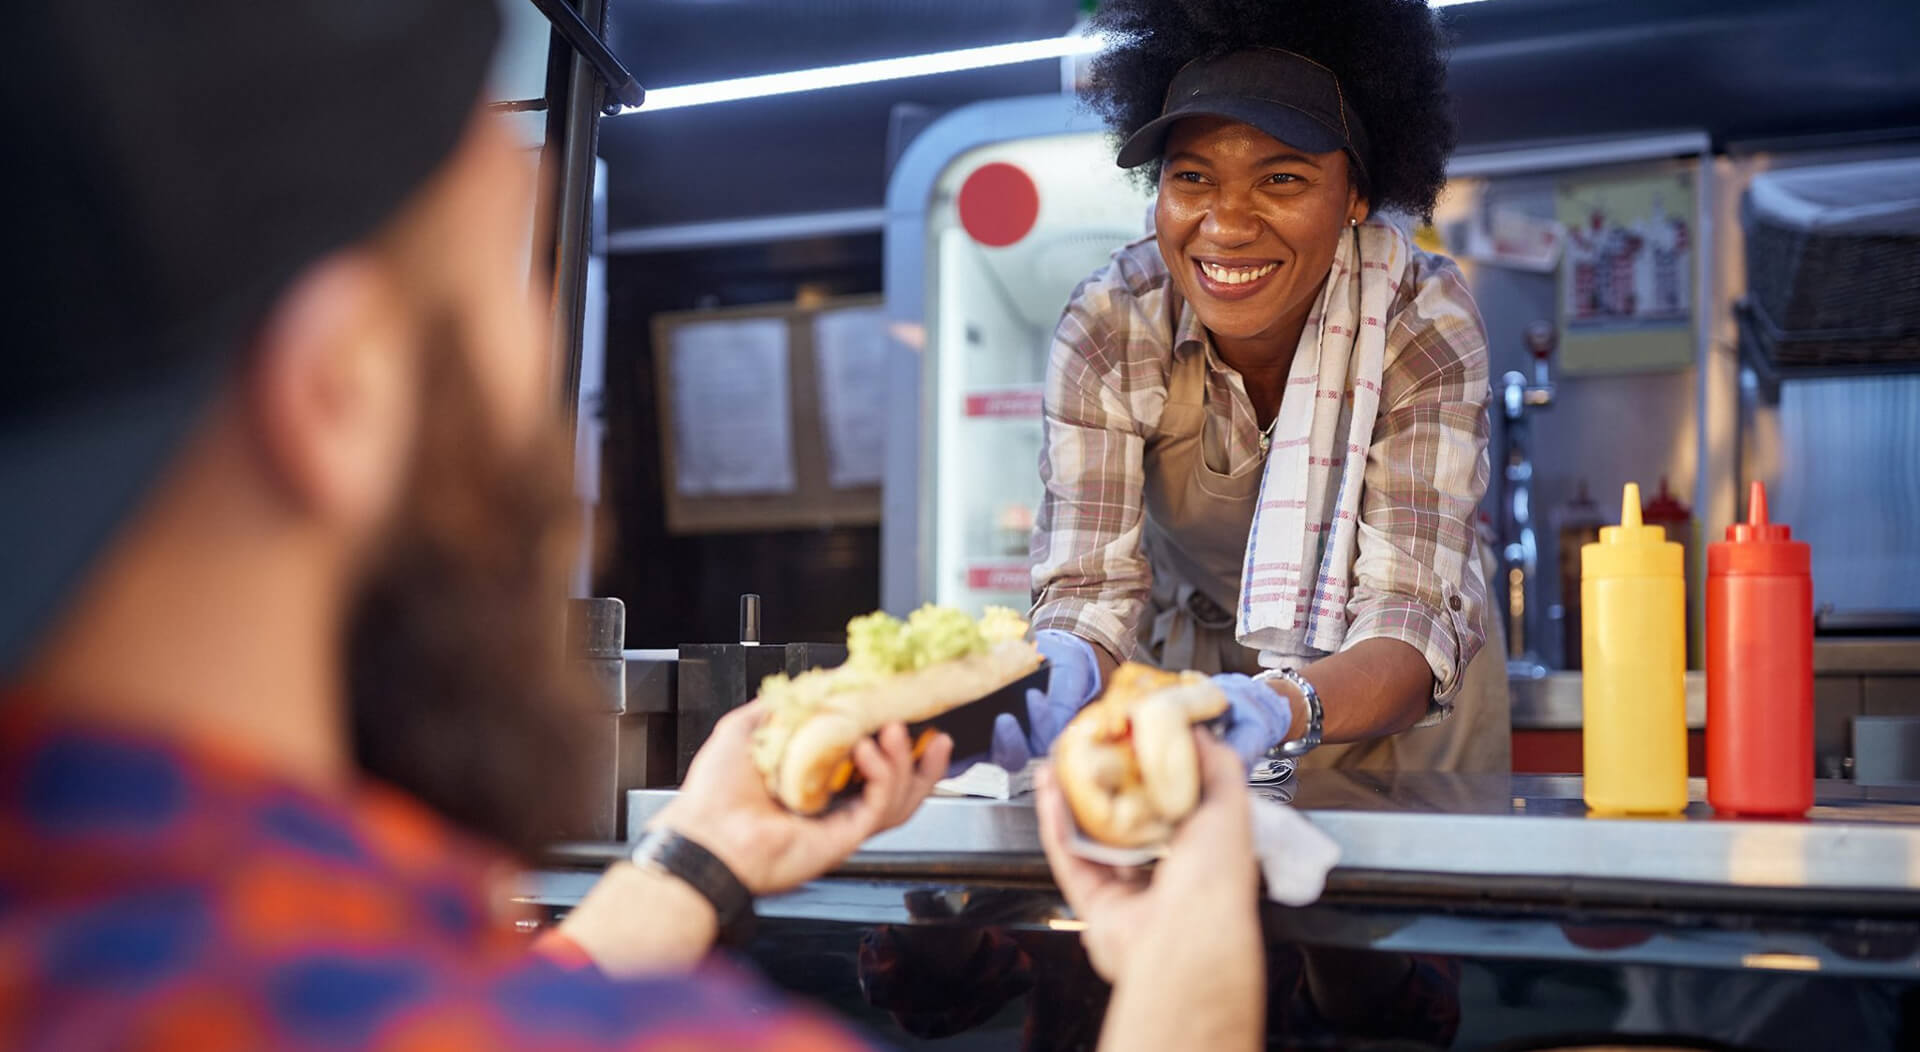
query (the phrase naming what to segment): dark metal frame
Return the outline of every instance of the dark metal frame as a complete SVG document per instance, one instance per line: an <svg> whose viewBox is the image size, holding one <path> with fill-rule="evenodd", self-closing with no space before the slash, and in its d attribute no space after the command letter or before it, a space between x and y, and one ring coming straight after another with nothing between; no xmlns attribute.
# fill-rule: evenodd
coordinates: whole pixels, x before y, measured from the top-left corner
<svg viewBox="0 0 1920 1052"><path fill-rule="evenodd" d="M581 16L588 13L585 7L579 14L562 0L530 0L546 16L556 32L579 55L585 58L596 70L606 85L613 100L604 105L602 111L608 115L618 113L622 107L638 107L644 102L645 90L601 39L604 29L604 8L594 17L597 28L589 25Z"/></svg>
<svg viewBox="0 0 1920 1052"><path fill-rule="evenodd" d="M552 188L553 206L538 216L535 237L534 277L537 282L551 276L551 346L562 371L558 392L567 422L574 425L578 409L587 263L592 244L592 198L600 115L639 103L645 92L600 40L606 24L607 0L573 0L576 7L567 6L565 0L532 0L555 27L549 48L546 137L541 160L542 186ZM608 102L609 87L618 102Z"/></svg>

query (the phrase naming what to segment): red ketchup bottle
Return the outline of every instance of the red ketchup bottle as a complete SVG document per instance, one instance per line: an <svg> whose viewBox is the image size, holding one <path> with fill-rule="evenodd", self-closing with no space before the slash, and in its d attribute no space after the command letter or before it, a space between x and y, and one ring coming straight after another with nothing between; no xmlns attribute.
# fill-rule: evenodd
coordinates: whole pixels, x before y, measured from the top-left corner
<svg viewBox="0 0 1920 1052"><path fill-rule="evenodd" d="M1768 523L1764 485L1756 481L1751 488L1748 521L1728 526L1725 541L1709 545L1706 589L1707 783L1709 801L1716 810L1736 815L1802 816L1813 804L1813 760L1812 589L1809 545L1792 540L1788 526Z"/></svg>

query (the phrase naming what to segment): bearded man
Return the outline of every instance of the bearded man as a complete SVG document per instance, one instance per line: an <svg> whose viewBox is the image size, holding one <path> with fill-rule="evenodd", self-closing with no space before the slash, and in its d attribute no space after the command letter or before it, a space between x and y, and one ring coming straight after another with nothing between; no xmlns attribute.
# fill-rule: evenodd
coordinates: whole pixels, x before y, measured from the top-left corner
<svg viewBox="0 0 1920 1052"><path fill-rule="evenodd" d="M204 0L26 5L0 37L0 125L16 145L4 381L0 381L0 684L0 913L0 1048L619 1047L841 1048L853 1038L741 976L696 970L719 932L761 895L819 876L871 834L906 819L949 763L943 738L917 764L898 725L855 752L866 786L858 802L817 821L790 816L769 799L747 759L754 706L727 717L696 761L677 803L651 827L642 864L615 865L558 932L531 946L506 915L508 879L582 789L571 772L593 712L559 652L572 509L545 348L522 258L535 181L525 154L479 104L496 32L495 0Z"/></svg>

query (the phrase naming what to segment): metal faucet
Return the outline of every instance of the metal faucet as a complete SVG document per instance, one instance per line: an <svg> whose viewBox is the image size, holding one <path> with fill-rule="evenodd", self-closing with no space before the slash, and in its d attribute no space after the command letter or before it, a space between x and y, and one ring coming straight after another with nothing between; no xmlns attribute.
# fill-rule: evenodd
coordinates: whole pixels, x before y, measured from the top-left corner
<svg viewBox="0 0 1920 1052"><path fill-rule="evenodd" d="M1551 407L1555 394L1548 363L1557 345L1557 328L1549 321L1536 321L1525 329L1525 341L1534 361L1533 381L1518 371L1508 371L1502 378L1504 473L1506 482L1502 528L1502 558L1508 601L1508 677L1542 678L1547 672L1527 627L1530 618L1538 624L1538 545L1531 507L1532 460L1530 411Z"/></svg>

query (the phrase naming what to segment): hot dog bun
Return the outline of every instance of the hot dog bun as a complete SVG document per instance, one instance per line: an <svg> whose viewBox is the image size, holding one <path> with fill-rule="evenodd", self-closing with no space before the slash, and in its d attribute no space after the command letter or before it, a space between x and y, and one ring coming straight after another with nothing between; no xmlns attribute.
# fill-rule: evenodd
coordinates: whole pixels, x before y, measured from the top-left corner
<svg viewBox="0 0 1920 1052"><path fill-rule="evenodd" d="M1198 757L1190 726L1220 716L1227 707L1227 698L1202 673L1168 672L1132 662L1117 669L1105 692L1072 720L1051 748L1055 773L1080 829L1092 839L1118 847L1145 847L1166 841L1175 827L1197 804L1200 782Z"/></svg>
<svg viewBox="0 0 1920 1052"><path fill-rule="evenodd" d="M849 626L849 662L836 668L810 671L795 677L773 676L763 683L761 696L771 710L755 732L751 755L771 794L789 809L802 814L818 814L851 779L851 755L857 743L892 722L915 723L927 720L990 694L1034 671L1043 662L1039 651L1025 638L1026 622L1010 611L993 607L978 621L953 610L925 607L903 623L880 613L857 619Z"/></svg>

